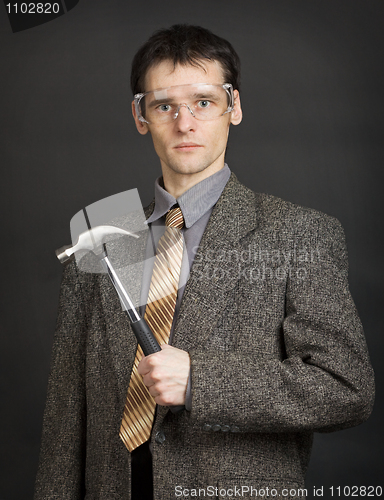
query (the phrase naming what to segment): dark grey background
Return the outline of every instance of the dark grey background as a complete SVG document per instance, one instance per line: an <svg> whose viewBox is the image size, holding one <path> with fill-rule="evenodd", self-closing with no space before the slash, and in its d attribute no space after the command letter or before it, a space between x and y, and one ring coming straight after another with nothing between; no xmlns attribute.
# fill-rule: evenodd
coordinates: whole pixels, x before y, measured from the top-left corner
<svg viewBox="0 0 384 500"><path fill-rule="evenodd" d="M383 96L384 82L383 57L384 2L380 0L333 0L175 1L83 0L69 13L49 23L13 35L4 9L0 9L1 87L0 121L2 242L1 247L1 461L0 500L26 500L32 498L60 280L61 269L53 250L69 241L69 220L81 207L115 193L137 187L144 205L152 199L154 178L159 175L159 164L148 137L138 136L131 118L129 80L131 56L154 30L178 22L198 23L229 39L241 56L243 67L242 101L244 114L242 125L232 129L227 161L240 180L256 191L267 192L303 205L310 206L338 217L345 227L349 249L351 289L364 324L377 379L377 402L371 419L357 428L327 435L317 435L308 476L308 488L325 486L324 498L330 498L329 485L382 485L383 409L382 328L382 234Z"/></svg>

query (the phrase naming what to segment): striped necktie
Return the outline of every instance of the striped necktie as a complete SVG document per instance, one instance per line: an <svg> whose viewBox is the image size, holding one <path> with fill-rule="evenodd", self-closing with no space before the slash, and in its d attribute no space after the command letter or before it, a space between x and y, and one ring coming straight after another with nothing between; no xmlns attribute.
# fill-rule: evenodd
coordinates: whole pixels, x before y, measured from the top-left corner
<svg viewBox="0 0 384 500"><path fill-rule="evenodd" d="M183 240L181 230L184 225L184 221L181 209L178 207L167 211L165 231L158 244L149 291L147 304L144 317L160 345L168 343L175 309L183 250ZM156 404L149 392L137 370L138 365L143 355L141 347L138 346L131 375L120 431L120 436L128 450L131 452L149 439L153 423Z"/></svg>

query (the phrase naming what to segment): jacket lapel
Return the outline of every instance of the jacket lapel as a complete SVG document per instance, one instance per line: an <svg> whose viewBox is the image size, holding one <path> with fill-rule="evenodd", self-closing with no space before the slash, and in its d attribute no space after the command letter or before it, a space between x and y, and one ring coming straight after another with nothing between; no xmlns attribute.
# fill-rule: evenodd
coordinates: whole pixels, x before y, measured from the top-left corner
<svg viewBox="0 0 384 500"><path fill-rule="evenodd" d="M228 255L240 255L244 248L241 241L249 232L255 229L257 222L254 192L241 185L233 172L222 194L213 210L193 263L190 274L184 293L179 313L175 327L173 345L184 350L188 350L205 345L209 337L231 296L228 292L235 287L239 279L233 261ZM190 336L192 323L194 335Z"/></svg>

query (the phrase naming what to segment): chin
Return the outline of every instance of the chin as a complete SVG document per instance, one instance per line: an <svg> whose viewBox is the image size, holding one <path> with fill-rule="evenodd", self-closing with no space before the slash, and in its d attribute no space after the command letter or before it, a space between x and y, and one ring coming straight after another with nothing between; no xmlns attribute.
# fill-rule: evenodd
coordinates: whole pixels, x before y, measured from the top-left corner
<svg viewBox="0 0 384 500"><path fill-rule="evenodd" d="M203 171L209 167L203 166L179 166L177 167L170 167L172 171L179 174L190 175L199 173Z"/></svg>
<svg viewBox="0 0 384 500"><path fill-rule="evenodd" d="M194 160L196 161L175 162L171 162L167 163L169 169L176 173L181 174L189 175L198 173L203 171L207 169L213 163L208 161L202 161Z"/></svg>

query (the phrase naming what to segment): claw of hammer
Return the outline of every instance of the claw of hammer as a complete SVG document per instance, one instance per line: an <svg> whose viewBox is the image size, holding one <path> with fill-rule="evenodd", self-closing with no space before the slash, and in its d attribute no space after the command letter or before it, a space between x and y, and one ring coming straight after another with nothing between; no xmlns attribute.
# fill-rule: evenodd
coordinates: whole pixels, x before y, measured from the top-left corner
<svg viewBox="0 0 384 500"><path fill-rule="evenodd" d="M94 251L98 249L102 250L102 245L106 237L115 234L128 235L136 238L140 237L138 235L117 227L108 225L102 225L93 228L80 234L76 244L71 246L71 245L64 246L56 250L56 256L62 264L71 259L75 252L81 250L90 250Z"/></svg>

